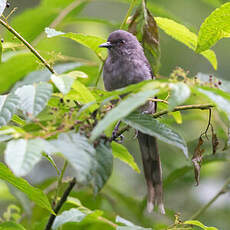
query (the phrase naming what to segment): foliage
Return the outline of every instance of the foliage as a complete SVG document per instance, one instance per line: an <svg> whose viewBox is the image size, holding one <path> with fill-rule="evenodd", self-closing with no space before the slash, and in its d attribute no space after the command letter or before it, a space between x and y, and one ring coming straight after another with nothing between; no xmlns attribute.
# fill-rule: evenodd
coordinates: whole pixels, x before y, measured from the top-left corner
<svg viewBox="0 0 230 230"><path fill-rule="evenodd" d="M97 47L107 39L86 33L64 32L80 21L93 21L113 29L118 29L119 22L114 23L104 20L77 17L82 10L93 2L86 0L75 1L71 0L42 0L38 6L13 16L9 24L5 14L1 15L6 6L6 1L0 2L0 23L6 27L6 39L0 47L1 62L0 69L0 149L5 161L0 163L0 175L1 183L10 189L12 185L17 189L17 195L9 202L15 204L14 209L9 205L9 210L2 210L0 229L45 229L49 215L57 214L51 229L115 229L120 230L169 229L190 229L195 226L205 230L215 230L215 227L207 227L198 220L181 221L175 211L167 210L167 218L171 221L161 226L157 218L152 219L145 215L145 201L136 200L131 194L121 194L114 186L107 183L113 173L113 162L115 157L140 174L139 165L128 149L120 142L125 132L129 135L135 130L157 137L160 142L175 152L182 151L185 156L184 164L170 172L164 183L166 190L175 180L184 176L195 167L195 179L199 182L202 165L221 161L225 162L229 160L226 153L230 144L228 130L230 115L230 103L229 88L221 86L221 81L212 77L205 81L192 76L180 68L176 68L169 77L159 76L160 60L160 43L158 27L173 38L202 55L217 69L217 59L214 51L209 49L221 38L230 36L230 6L228 2L213 11L202 24L198 36L183 25L164 7L147 1L132 1L130 9L121 26L137 35L158 79L143 82L110 92L106 92L101 85L97 85L106 56L105 51ZM189 146L190 138L178 124L201 122L203 128L196 132L195 151L193 152ZM51 175L43 168L47 180L42 179L38 185L30 177L38 165L47 162L56 173ZM72 46L82 45L87 48L89 59L83 58L77 53L75 57L66 55L65 42L70 40ZM154 115L141 113L138 109L150 100L158 102L158 110ZM76 178L76 189L68 191L69 176ZM25 193L33 204L29 204L30 216L23 197ZM118 121L122 122L117 134L113 132L114 127ZM210 110L208 120L199 115L206 114L204 110ZM206 1L213 6L219 6L219 1ZM44 56L41 64L37 59L38 55ZM51 73L43 65L51 64ZM195 119L191 114L198 109L203 111L196 113ZM12 27L21 34L22 38L18 37ZM28 39L35 49L23 40ZM88 187L93 187L95 198ZM211 145L214 155L209 155ZM225 148L219 148L219 143L223 144ZM121 218L119 215L126 217L132 221ZM136 11L132 13L133 7L137 7ZM119 209L114 203L118 202ZM126 5L130 1L123 1ZM208 206L201 210L206 210ZM200 217L195 215L195 219Z"/></svg>

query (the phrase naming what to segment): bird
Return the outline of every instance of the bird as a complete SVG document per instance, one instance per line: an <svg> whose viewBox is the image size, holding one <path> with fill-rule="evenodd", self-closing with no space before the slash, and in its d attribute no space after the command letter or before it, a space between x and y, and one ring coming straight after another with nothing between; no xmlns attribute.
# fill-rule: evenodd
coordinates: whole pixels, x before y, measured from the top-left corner
<svg viewBox="0 0 230 230"><path fill-rule="evenodd" d="M106 42L100 45L99 48L108 48L108 55L103 68L103 78L105 90L110 91L125 87L129 85L138 83L145 80L155 79L149 62L146 57L142 46L134 35L124 30L116 30L110 34ZM147 211L152 212L155 206L158 206L158 210L163 214L165 214L163 199L162 172L161 163L157 143L157 139L154 137L138 131L137 137L139 144L142 157L143 166L147 189ZM149 100L141 109L142 112L151 114L155 112L157 104Z"/></svg>

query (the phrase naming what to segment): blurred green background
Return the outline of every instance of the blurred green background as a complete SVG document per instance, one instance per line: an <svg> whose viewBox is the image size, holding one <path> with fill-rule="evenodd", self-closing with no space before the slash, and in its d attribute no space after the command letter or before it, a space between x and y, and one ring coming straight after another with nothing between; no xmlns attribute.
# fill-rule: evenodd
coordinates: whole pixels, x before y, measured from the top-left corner
<svg viewBox="0 0 230 230"><path fill-rule="evenodd" d="M146 187L144 181L143 172L139 175L122 162L115 160L113 174L108 183L97 198L93 198L91 191L78 192L77 195L86 206L92 208L102 208L117 213L121 216L143 226L162 223L172 223L174 219L174 212L181 213L181 219L189 219L199 208L210 200L222 186L226 177L229 176L229 165L228 161L208 164L202 167L200 185L195 187L193 170L183 173L181 177L165 184L164 193L166 209L173 210L170 215L163 217L156 213L152 214L142 213L145 208ZM190 72L189 76L194 76L199 72L216 76L223 79L229 80L230 39L223 39L213 48L217 55L219 69L215 72L210 63L200 55L196 54L182 44L174 40L160 31L161 55L161 63L160 74L167 77L178 66ZM98 0L88 4L79 13L73 12L71 16L57 26L57 30L76 32L81 32L107 38L110 32L118 28L124 17L129 6L126 1ZM148 1L158 5L152 12L156 16L168 16L187 26L193 31L197 33L202 22L218 5L218 1L193 0L188 1L180 0ZM35 46L42 52L49 53L51 58L57 54L68 57L75 61L80 58L89 60L97 66L100 62L90 50L67 39L59 38L48 39L44 37ZM189 146L190 154L192 154L197 143L197 138L206 129L208 112L203 111L199 112L188 112L195 122L184 120L182 124L172 124L173 117L162 118L168 123L174 126L185 138ZM224 194L199 218L205 225L214 226L221 230L228 230L230 225L230 203L229 194ZM39 4L39 0L11 0L10 12L15 6L19 9L8 19L20 34L24 35L31 42L39 35L29 34L30 25L35 27L37 16L25 23L20 23L20 15ZM159 143L163 169L164 179L173 171L178 168L191 165L180 150ZM55 174L44 161L34 169L30 176L30 180L35 183ZM139 166L142 168L138 145L133 138L133 134L127 134L125 140L125 144L134 156ZM0 206L3 211L10 201L14 198L7 193L7 187L1 185L0 194ZM15 39L1 28L1 35L6 41ZM101 19L97 22L88 20L85 18ZM207 154L211 147L207 144ZM31 69L37 70L37 66Z"/></svg>

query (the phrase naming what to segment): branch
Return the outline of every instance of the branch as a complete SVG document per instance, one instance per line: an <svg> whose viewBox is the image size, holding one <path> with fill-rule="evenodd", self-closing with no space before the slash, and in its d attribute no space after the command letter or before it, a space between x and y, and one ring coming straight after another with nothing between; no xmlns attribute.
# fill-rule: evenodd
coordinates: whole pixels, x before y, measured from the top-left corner
<svg viewBox="0 0 230 230"><path fill-rule="evenodd" d="M163 115L167 114L171 112L182 111L187 110L191 110L196 109L205 110L215 107L213 104L200 104L196 105L187 105L179 106L175 107L172 111L167 110L163 110L159 112L153 114L153 117L156 118L157 118Z"/></svg>
<svg viewBox="0 0 230 230"><path fill-rule="evenodd" d="M129 17L132 12L134 7L135 7L136 0L132 0L132 1L126 15L120 27L120 29L124 29L125 26Z"/></svg>
<svg viewBox="0 0 230 230"><path fill-rule="evenodd" d="M35 48L31 45L16 31L6 22L2 19L0 19L0 24L1 24L9 31L19 39L33 54L41 61L52 74L56 74L55 70L51 67L49 63L41 56Z"/></svg>
<svg viewBox="0 0 230 230"><path fill-rule="evenodd" d="M53 224L56 217L56 216L65 202L66 200L73 188L76 183L76 179L74 178L70 181L69 185L62 196L60 201L58 203L54 210L54 211L56 215L51 214L47 224L45 228L45 230L49 230L51 229Z"/></svg>
<svg viewBox="0 0 230 230"><path fill-rule="evenodd" d="M208 209L218 198L218 197L227 192L228 187L230 183L230 176L226 181L225 183L219 192L205 205L194 214L190 219L192 220L196 219Z"/></svg>

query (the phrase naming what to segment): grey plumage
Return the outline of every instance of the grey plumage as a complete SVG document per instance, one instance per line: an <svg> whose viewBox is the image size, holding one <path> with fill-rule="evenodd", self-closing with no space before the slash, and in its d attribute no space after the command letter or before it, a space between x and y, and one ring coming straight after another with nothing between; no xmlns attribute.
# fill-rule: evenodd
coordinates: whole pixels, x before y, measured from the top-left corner
<svg viewBox="0 0 230 230"><path fill-rule="evenodd" d="M104 66L103 73L103 77L105 89L109 91L124 87L128 85L137 83L145 80L154 79L150 65L144 54L142 46L138 41L135 36L128 32L122 30L118 30L111 33L107 42L101 45L100 47L108 48L109 54ZM161 212L165 214L162 196L162 175L161 164L158 151L156 138L140 132L138 134L138 140L142 156L144 172L148 189L148 203L147 208L150 213L153 209L155 204L157 204ZM156 111L156 104L150 101L140 109L144 112L153 113Z"/></svg>

